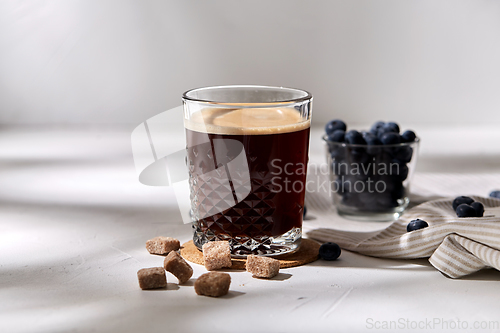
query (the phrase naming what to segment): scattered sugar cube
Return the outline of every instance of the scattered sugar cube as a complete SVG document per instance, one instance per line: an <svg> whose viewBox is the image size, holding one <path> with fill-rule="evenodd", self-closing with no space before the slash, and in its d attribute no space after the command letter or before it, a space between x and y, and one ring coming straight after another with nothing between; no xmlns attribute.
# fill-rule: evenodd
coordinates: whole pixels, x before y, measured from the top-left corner
<svg viewBox="0 0 500 333"><path fill-rule="evenodd" d="M231 266L231 258L230 247L229 242L225 241L212 241L204 244L202 248L203 252L203 256L204 262L206 269L210 271L222 268Z"/></svg>
<svg viewBox="0 0 500 333"><path fill-rule="evenodd" d="M180 247L180 243L177 239L170 237L159 236L154 238L147 241L146 246L147 250L152 254L168 254L169 252L178 250Z"/></svg>
<svg viewBox="0 0 500 333"><path fill-rule="evenodd" d="M171 251L167 256L164 261L164 268L175 276L176 276L179 281L179 284L183 284L189 280L193 274L193 268L175 251Z"/></svg>
<svg viewBox="0 0 500 333"><path fill-rule="evenodd" d="M253 255L248 255L246 263L246 270L252 274L256 277L265 278L271 278L275 276L279 273L280 264L279 260L274 259L269 257L265 257Z"/></svg>
<svg viewBox="0 0 500 333"><path fill-rule="evenodd" d="M229 287L231 282L231 278L229 274L221 272L209 272L201 275L195 282L194 287L197 294L206 296L217 297L225 295L228 293Z"/></svg>
<svg viewBox="0 0 500 333"><path fill-rule="evenodd" d="M149 289L162 288L167 286L167 283L165 271L162 267L154 267L148 268L140 269L137 273L140 288L144 290Z"/></svg>

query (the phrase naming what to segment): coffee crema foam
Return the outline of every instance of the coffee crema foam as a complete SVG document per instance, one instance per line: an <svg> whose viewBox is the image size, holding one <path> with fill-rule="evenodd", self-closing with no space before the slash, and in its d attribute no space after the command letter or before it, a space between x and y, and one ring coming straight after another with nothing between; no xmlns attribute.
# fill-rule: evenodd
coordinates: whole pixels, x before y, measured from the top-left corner
<svg viewBox="0 0 500 333"><path fill-rule="evenodd" d="M310 127L310 120L302 120L299 112L293 108L244 108L236 109L206 108L192 114L190 119L185 119L184 124L186 129L214 134L237 135L258 135L293 132L302 130Z"/></svg>

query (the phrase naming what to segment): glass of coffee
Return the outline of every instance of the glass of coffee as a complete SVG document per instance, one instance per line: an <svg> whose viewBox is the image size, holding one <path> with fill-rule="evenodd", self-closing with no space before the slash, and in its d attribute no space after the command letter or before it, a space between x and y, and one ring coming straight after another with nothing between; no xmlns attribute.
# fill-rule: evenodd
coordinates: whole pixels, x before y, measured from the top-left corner
<svg viewBox="0 0 500 333"><path fill-rule="evenodd" d="M229 241L233 257L239 257L254 254L271 256L294 252L299 248L301 239L312 105L312 97L307 91L278 87L238 85L200 88L183 93L184 116L187 144L187 164L189 172L191 211L194 231L193 242L200 250L203 244L210 241L224 240Z"/></svg>

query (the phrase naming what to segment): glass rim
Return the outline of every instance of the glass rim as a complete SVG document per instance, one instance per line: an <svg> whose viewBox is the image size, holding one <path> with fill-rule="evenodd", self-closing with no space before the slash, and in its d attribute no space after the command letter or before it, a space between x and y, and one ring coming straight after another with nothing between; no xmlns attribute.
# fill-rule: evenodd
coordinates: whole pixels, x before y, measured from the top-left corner
<svg viewBox="0 0 500 333"><path fill-rule="evenodd" d="M236 106L240 107L243 105L246 107L261 107L267 105L271 105L275 107L279 105L284 105L295 104L307 101L312 100L313 96L308 91L301 89L285 87L258 85L221 85L219 86L212 86L196 88L185 91L182 95L182 100L187 101L208 104L223 106L225 105L230 106ZM273 89L305 94L305 96L272 102L258 102L254 103L236 102L226 102L190 97L189 94L193 92L223 89L241 89L243 88L250 88L268 90Z"/></svg>
<svg viewBox="0 0 500 333"><path fill-rule="evenodd" d="M420 143L420 138L416 137L414 141L410 142L406 142L397 144L383 145L379 145L357 144L348 144L350 143L332 141L328 140L328 136L326 134L322 136L322 138L325 142L326 143L331 144L335 144L344 147L362 148L375 147L382 147L387 148L385 147L392 148L409 146Z"/></svg>

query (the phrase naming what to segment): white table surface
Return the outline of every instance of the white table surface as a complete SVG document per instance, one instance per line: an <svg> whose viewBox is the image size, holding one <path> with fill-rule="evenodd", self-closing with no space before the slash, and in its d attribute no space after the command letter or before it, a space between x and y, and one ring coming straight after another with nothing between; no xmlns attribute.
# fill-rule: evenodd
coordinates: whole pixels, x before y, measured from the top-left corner
<svg viewBox="0 0 500 333"><path fill-rule="evenodd" d="M141 268L162 265L163 257L150 255L144 245L147 239L160 235L173 236L184 242L191 238L191 226L182 224L172 190L167 187L149 187L138 183L131 154L130 135L132 128L103 127L37 128L1 127L0 132L0 332L336 332L355 332L372 331L393 320L392 329L382 331L430 331L449 327L448 331L500 332L500 272L488 269L457 281L443 276L425 260L393 260L372 258L345 251L336 262L317 261L305 266L281 270L280 279L270 281L255 279L245 272L230 272L232 280L229 295L219 298L200 297L194 293L193 281L206 270L193 263L194 275L189 284L178 286L175 278L167 272L168 286L167 290L143 291L139 289L136 273ZM414 180L413 192L424 197L470 194L487 195L493 188L500 188L500 135L494 127L441 129L415 126L423 140L419 165ZM355 230L381 228L386 224L352 222L333 215L329 221L319 221L313 218L303 223L309 228L319 225ZM322 160L321 129L314 129L311 139L311 159ZM485 329L474 329L473 325L490 326Z"/></svg>

